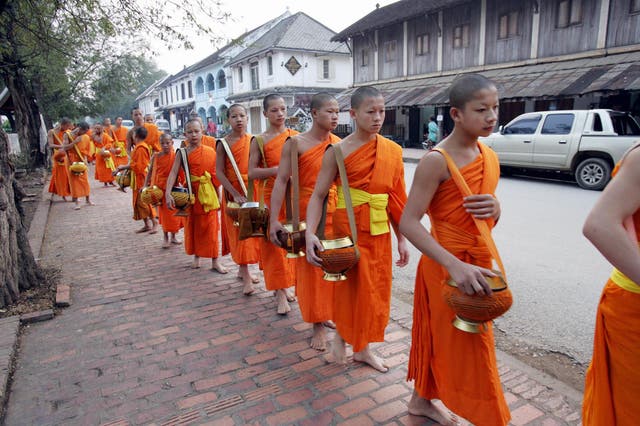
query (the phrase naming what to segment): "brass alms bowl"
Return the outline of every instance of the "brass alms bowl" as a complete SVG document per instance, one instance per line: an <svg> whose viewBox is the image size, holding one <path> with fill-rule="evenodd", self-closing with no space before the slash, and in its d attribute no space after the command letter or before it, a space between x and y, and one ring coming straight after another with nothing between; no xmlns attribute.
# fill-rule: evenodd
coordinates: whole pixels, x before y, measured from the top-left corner
<svg viewBox="0 0 640 426"><path fill-rule="evenodd" d="M349 236L330 240L320 240L324 250L317 253L318 257L322 258L322 269L324 273L323 279L329 281L342 281L347 279L346 272L358 263L360 254L358 249Z"/></svg>
<svg viewBox="0 0 640 426"><path fill-rule="evenodd" d="M301 221L298 227L298 231L294 231L292 223L286 223L282 225L286 232L280 232L278 236L281 247L287 251L286 257L289 258L305 257L306 241L305 237L306 223Z"/></svg>

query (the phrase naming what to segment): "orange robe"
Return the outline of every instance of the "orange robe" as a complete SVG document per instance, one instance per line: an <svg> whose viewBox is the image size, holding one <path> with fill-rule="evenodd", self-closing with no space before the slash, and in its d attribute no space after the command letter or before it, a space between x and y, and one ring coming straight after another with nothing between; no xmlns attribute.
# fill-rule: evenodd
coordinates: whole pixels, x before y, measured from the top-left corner
<svg viewBox="0 0 640 426"><path fill-rule="evenodd" d="M196 197L195 203L192 205L184 227L184 242L186 254L207 258L217 258L219 253L219 220L218 215L219 209L210 210L209 212L205 212L197 196L200 183L192 181L192 189L193 193ZM200 146L188 154L188 160L191 175L201 177L205 171L210 173L214 187L220 186L215 179L216 163L216 154L215 150L207 146Z"/></svg>
<svg viewBox="0 0 640 426"><path fill-rule="evenodd" d="M233 260L237 265L242 265L258 263L260 259L260 244L258 239L252 238L240 241L238 237L239 232L238 227L233 224L233 220L225 213L228 201L232 201L227 191L223 191L222 204L222 217L221 221L222 233L222 255L231 254ZM243 139L236 141L230 148L246 187L248 187L248 166L251 135L246 133ZM232 166L229 158L225 158L225 174L235 189L242 193L242 189Z"/></svg>
<svg viewBox="0 0 640 426"><path fill-rule="evenodd" d="M640 294L624 289L609 279L603 290L597 310L592 361L587 371L586 375L582 414L582 424L586 426L612 425L623 426L637 425L640 417L640 406L637 401L640 396L640 369L637 364L640 359ZM636 240L640 242L640 209L633 214L633 220L636 230Z"/></svg>
<svg viewBox="0 0 640 426"><path fill-rule="evenodd" d="M100 153L102 149L110 150L113 144L113 139L105 132L103 132L101 141L92 140L96 148L95 179L104 183L113 182L114 178L112 173L115 169L115 162L112 163L114 167L113 169L109 168L105 159ZM113 161L113 154L111 158Z"/></svg>
<svg viewBox="0 0 640 426"><path fill-rule="evenodd" d="M143 202L140 197L140 191L144 186L145 181L150 161L150 150L148 145L144 142L139 142L134 148L131 155L131 159L130 168L132 172L132 182L131 186L132 192L133 220L141 220L155 217L155 211L152 206Z"/></svg>
<svg viewBox="0 0 640 426"><path fill-rule="evenodd" d="M160 133L161 133L156 125L152 123L144 123L144 126L147 130L147 136L144 141L150 146L153 151L157 152L161 152L160 139Z"/></svg>
<svg viewBox="0 0 640 426"><path fill-rule="evenodd" d="M201 144L212 148L215 150L216 148L216 142L217 142L215 138L211 136L205 135L203 135L201 139Z"/></svg>
<svg viewBox="0 0 640 426"><path fill-rule="evenodd" d="M65 155L63 159L59 161L52 156L52 175L49 187L48 192L61 196L70 196L71 194L69 183L69 179L67 167L67 156ZM53 138L53 143L57 145L63 145L63 137L65 132L59 131L54 133ZM54 155L59 149L54 149Z"/></svg>
<svg viewBox="0 0 640 426"><path fill-rule="evenodd" d="M271 291L290 287L295 284L295 262L291 259L287 259L285 250L273 244L266 238L259 238L260 244L260 268L264 271L265 285L266 289ZM264 149L264 155L266 159L267 167L274 167L279 165L282 148L288 137L292 136L298 133L294 130L288 129L267 142L265 140ZM270 201L275 180L274 176L264 181L257 182L256 186L264 195L265 204L268 206ZM285 208L282 208L279 217L280 221L284 221L286 218Z"/></svg>
<svg viewBox="0 0 640 426"><path fill-rule="evenodd" d="M310 264L305 257L295 258L296 268L296 292L302 317L305 322L316 323L332 320L333 316L334 282L323 280L323 273L321 269ZM323 157L327 146L341 139L331 133L328 139L299 155L298 159L300 196L299 210L301 220L305 220L307 207L315 185L321 166ZM335 187L332 186L329 193L325 226L325 236L330 239L332 222L332 214L335 210L336 198Z"/></svg>
<svg viewBox="0 0 640 426"><path fill-rule="evenodd" d="M412 339L407 379L415 381L415 391L425 399L440 399L452 411L478 426L506 425L510 418L509 409L504 399L496 362L492 324L488 323L489 330L479 334L463 332L451 326L456 313L445 303L442 293L442 288L448 275L445 269L435 261L423 255L417 270L415 288ZM470 214L464 210L462 195L451 177L439 186L431 202L428 213L432 224L432 233L442 246L462 261L491 269L491 256L487 247L479 237L479 232ZM493 151L479 143L481 153L469 164L459 170L474 194L494 194L500 172L497 157ZM488 222L490 229L496 224L491 218Z"/></svg>
<svg viewBox="0 0 640 426"><path fill-rule="evenodd" d="M88 178L88 170L80 175L77 175L69 171L69 181L71 196L75 198L85 197L90 195L90 186ZM82 155L82 159L78 154L75 148L72 148L67 151L69 161L69 165L75 162L81 162L89 156L91 144L90 141L90 137L86 134L80 135L81 141L76 146Z"/></svg>
<svg viewBox="0 0 640 426"><path fill-rule="evenodd" d="M115 149L120 148L120 154L114 154L114 162L116 167L123 165L128 165L129 159L126 150L126 138L129 128L122 126L118 128L114 126L112 129L114 142L112 147Z"/></svg>
<svg viewBox="0 0 640 426"><path fill-rule="evenodd" d="M392 275L392 249L390 232L374 236L370 235L370 225L369 204L354 207L358 237L357 245L360 251L360 259L354 268L347 272L347 280L335 283L333 311L333 318L340 336L353 347L354 353L363 350L368 343L384 341L384 331L388 323L390 310ZM389 194L387 214L395 223L399 222L407 198L404 181L404 172L401 147L394 142L378 136L350 154L344 161L350 188L363 190L371 194ZM335 238L351 234L345 208L337 208L333 216L333 223ZM336 186L341 185L339 177Z"/></svg>
<svg viewBox="0 0 640 426"><path fill-rule="evenodd" d="M164 191L166 190L167 179L173 165L176 154L172 147L170 154L166 154L159 153L155 155L152 174L151 185L155 185ZM161 203L158 207L159 219L164 232L177 233L184 225L184 218L175 215L176 211L168 210L164 197L163 198Z"/></svg>

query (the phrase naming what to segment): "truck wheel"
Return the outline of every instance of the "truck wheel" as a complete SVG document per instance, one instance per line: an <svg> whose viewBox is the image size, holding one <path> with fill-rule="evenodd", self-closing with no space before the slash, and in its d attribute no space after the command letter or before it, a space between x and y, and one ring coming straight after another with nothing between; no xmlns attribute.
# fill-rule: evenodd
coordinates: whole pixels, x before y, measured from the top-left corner
<svg viewBox="0 0 640 426"><path fill-rule="evenodd" d="M593 190L602 190L610 180L611 176L611 167L607 161L601 158L594 157L583 160L576 169L575 174L575 178L579 186L584 189Z"/></svg>

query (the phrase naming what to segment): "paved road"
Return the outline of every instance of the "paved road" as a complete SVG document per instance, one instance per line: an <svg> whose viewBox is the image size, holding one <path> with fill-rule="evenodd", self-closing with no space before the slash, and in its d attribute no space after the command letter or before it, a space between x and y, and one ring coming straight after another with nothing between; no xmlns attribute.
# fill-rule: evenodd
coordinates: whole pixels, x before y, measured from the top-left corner
<svg viewBox="0 0 640 426"><path fill-rule="evenodd" d="M504 262L515 299L513 308L495 323L510 337L521 339L535 347L565 353L584 363L590 360L592 349L592 337L595 320L595 311L601 289L610 271L610 266L588 242L582 235L581 229L586 216L600 193L582 190L575 183L538 180L520 177L502 177L497 192L502 205L502 217L494 232L494 236ZM419 253L415 249L411 265L404 269L395 268L395 296L408 302L413 282ZM405 171L408 191L413 179L415 164L405 163Z"/></svg>

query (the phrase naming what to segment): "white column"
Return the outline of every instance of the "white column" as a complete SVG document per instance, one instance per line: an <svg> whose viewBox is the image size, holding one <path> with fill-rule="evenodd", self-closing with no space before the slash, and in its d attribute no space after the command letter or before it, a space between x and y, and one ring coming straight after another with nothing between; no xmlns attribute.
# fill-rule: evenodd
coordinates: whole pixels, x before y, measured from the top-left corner
<svg viewBox="0 0 640 426"><path fill-rule="evenodd" d="M598 49L602 49L606 47L607 34L608 30L608 21L610 4L610 0L601 0L601 5L600 9L598 29L597 46Z"/></svg>
<svg viewBox="0 0 640 426"><path fill-rule="evenodd" d="M408 73L408 21L404 21L403 24L403 76L407 77Z"/></svg>
<svg viewBox="0 0 640 426"><path fill-rule="evenodd" d="M540 9L542 6L539 1L540 5L537 14L535 11L532 15L532 22L531 41L531 45L530 58L534 59L538 57L539 28L540 26Z"/></svg>
<svg viewBox="0 0 640 426"><path fill-rule="evenodd" d="M481 0L481 8L480 23L479 46L478 61L478 65L484 65L485 61L486 41L486 15L487 9L486 11L487 5L486 0Z"/></svg>
<svg viewBox="0 0 640 426"><path fill-rule="evenodd" d="M443 22L443 12L441 9L438 13L438 22L439 30L438 39L437 66L437 71L442 71L443 67L443 39L444 35Z"/></svg>

